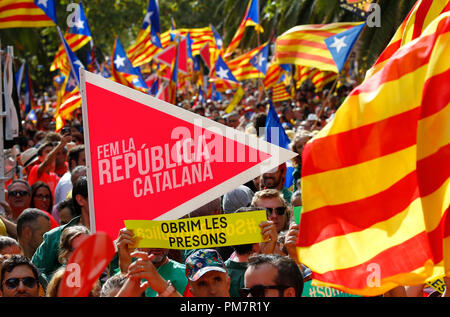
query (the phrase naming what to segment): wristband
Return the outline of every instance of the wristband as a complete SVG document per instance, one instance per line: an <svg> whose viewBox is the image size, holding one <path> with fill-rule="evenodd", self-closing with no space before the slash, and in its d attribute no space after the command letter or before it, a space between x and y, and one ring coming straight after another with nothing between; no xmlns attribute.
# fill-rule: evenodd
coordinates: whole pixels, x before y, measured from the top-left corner
<svg viewBox="0 0 450 317"><path fill-rule="evenodd" d="M176 290L171 281L166 281L168 282L168 286L163 292L158 294L158 297L166 297L170 295L171 294L176 291Z"/></svg>

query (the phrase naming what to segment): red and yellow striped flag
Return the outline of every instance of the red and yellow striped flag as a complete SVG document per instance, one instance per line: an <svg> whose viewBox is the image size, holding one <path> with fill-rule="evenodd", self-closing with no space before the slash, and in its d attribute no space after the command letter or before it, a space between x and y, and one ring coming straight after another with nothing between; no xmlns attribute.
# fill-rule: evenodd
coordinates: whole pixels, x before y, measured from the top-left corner
<svg viewBox="0 0 450 317"><path fill-rule="evenodd" d="M64 46L61 43L53 61L50 68L50 71L55 71L60 69L63 74L67 75L70 70L70 66ZM66 33L64 37L65 37L67 43L73 52L78 50L85 45L91 41L91 37L80 34Z"/></svg>
<svg viewBox="0 0 450 317"><path fill-rule="evenodd" d="M247 7L244 17L228 47L226 49L224 56L225 59L229 58L237 47L238 47L244 34L245 30L247 26L254 26L256 31L262 33L263 29L259 22L259 0L250 0Z"/></svg>
<svg viewBox="0 0 450 317"><path fill-rule="evenodd" d="M297 65L295 74L294 75L294 79L296 83L296 89L300 88L303 83L308 79L310 79L314 86L317 92L323 89L325 85L337 79L337 74L333 72L322 71L318 69L313 68L304 66L299 66Z"/></svg>
<svg viewBox="0 0 450 317"><path fill-rule="evenodd" d="M55 24L49 16L41 9L35 4L33 0L2 0L0 3L0 28L38 27L54 26Z"/></svg>
<svg viewBox="0 0 450 317"><path fill-rule="evenodd" d="M325 43L324 40L328 38L355 26L364 23L362 22L351 23L343 22L339 23L297 26L289 30L277 38L276 42L275 57L276 62L280 64L289 64L302 65L317 68L326 71L339 72L330 52Z"/></svg>
<svg viewBox="0 0 450 317"><path fill-rule="evenodd" d="M284 71L279 64L275 63L271 63L269 67L268 68L265 78L263 80L263 84L266 90L270 89L271 88L278 82L283 74Z"/></svg>
<svg viewBox="0 0 450 317"><path fill-rule="evenodd" d="M402 46L419 37L428 25L439 15L444 12L450 11L450 1L446 0L418 0L411 10L394 35L387 47L381 54L371 69L367 71L366 76L370 76L374 73L380 70L390 57Z"/></svg>
<svg viewBox="0 0 450 317"><path fill-rule="evenodd" d="M280 82L280 83L274 85L272 89L272 100L274 103L277 102L288 100L292 98L288 91L288 90L284 82Z"/></svg>
<svg viewBox="0 0 450 317"><path fill-rule="evenodd" d="M227 62L227 64L235 77L239 81L241 81L258 78L263 78L264 74L262 73L249 62L253 57L259 53L266 44L266 43L234 59Z"/></svg>
<svg viewBox="0 0 450 317"><path fill-rule="evenodd" d="M446 274L450 277L450 220L448 216L450 197L450 90L448 86L450 77L450 13L445 13L432 22L420 37L398 49L378 72L367 79L350 93L330 123L306 145L303 153L302 184L303 207L297 244L300 262L312 269L312 277L317 284L333 287L349 293L369 296L380 295L399 285L416 285Z"/></svg>

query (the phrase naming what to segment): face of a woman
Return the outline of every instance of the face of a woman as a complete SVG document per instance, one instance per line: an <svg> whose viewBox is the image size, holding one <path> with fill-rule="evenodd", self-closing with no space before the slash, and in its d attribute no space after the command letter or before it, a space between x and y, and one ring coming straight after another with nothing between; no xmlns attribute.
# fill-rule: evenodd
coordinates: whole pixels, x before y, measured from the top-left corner
<svg viewBox="0 0 450 317"><path fill-rule="evenodd" d="M48 211L50 207L51 199L51 193L48 189L44 187L41 187L37 189L36 194L35 194L33 199L34 205L35 207L44 211Z"/></svg>

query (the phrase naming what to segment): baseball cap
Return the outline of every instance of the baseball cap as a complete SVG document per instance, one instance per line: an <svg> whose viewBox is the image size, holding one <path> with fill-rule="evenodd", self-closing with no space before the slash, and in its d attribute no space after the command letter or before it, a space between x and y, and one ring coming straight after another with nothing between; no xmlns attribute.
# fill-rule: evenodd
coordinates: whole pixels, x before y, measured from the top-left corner
<svg viewBox="0 0 450 317"><path fill-rule="evenodd" d="M189 280L195 282L200 278L206 273L212 271L217 271L227 273L226 267L221 257L217 251L213 249L200 249L191 254L185 261L186 271L186 275Z"/></svg>

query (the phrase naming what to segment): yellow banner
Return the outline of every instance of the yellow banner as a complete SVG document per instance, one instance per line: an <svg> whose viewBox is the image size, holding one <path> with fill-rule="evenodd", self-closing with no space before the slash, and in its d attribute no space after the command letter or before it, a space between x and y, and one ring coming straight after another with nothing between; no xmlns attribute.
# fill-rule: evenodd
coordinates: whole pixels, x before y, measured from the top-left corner
<svg viewBox="0 0 450 317"><path fill-rule="evenodd" d="M230 103L226 108L224 111L226 113L231 113L234 109L236 105L240 102L243 97L245 93L244 89L240 86L239 86L233 98Z"/></svg>
<svg viewBox="0 0 450 317"><path fill-rule="evenodd" d="M133 247L142 248L188 249L195 249L219 247L263 242L260 229L259 224L267 220L266 210L258 210L247 212L199 217L168 221L136 220L124 220L125 227L134 232L138 244Z"/></svg>

